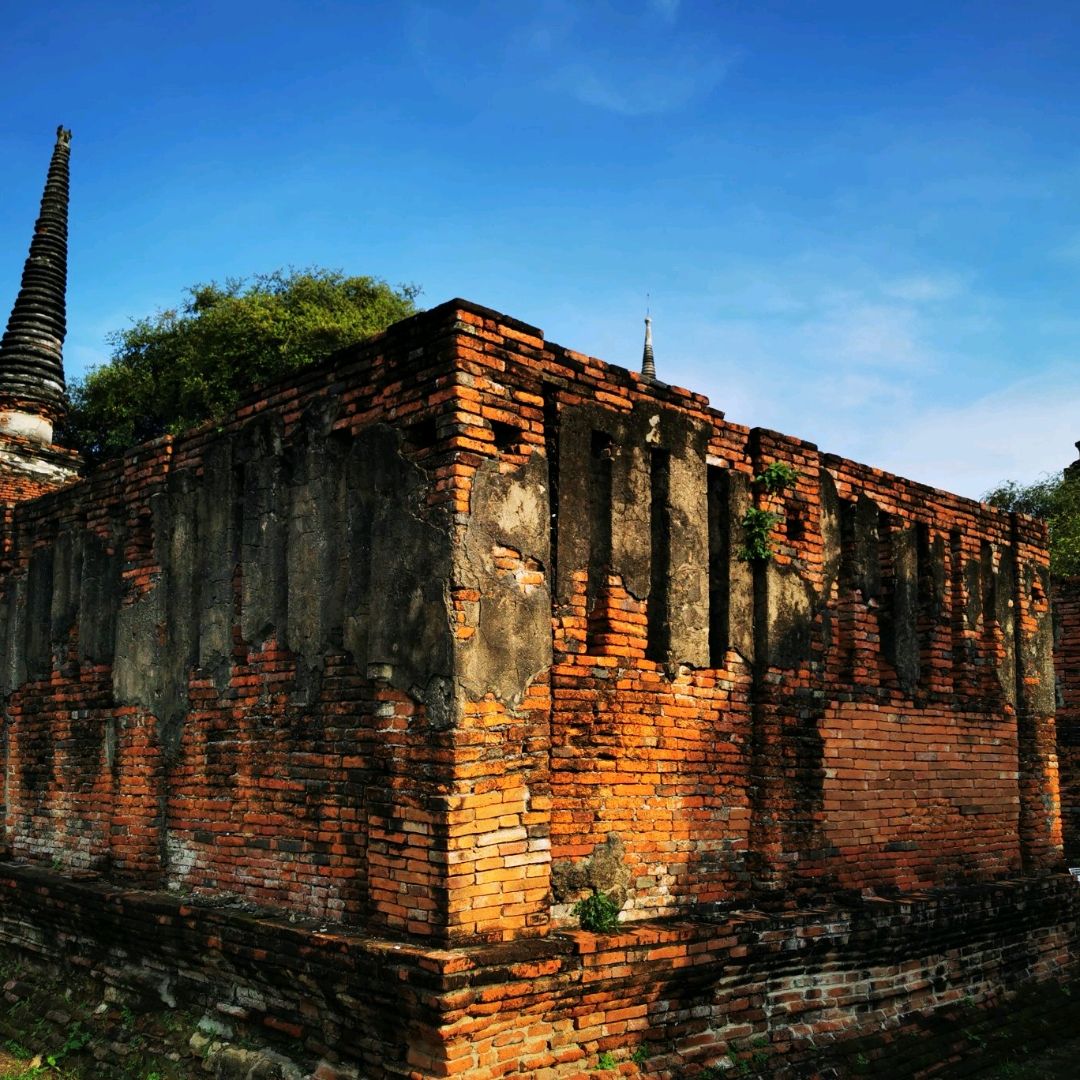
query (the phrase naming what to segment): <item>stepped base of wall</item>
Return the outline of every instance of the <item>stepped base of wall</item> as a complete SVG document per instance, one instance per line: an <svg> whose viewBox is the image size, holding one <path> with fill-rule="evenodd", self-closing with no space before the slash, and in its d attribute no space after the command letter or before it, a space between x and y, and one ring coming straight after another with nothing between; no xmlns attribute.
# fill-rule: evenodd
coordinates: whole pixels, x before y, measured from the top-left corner
<svg viewBox="0 0 1080 1080"><path fill-rule="evenodd" d="M106 986L135 1010L195 1009L211 1017L218 1042L265 1046L272 1060L294 1063L279 1074L312 1077L459 1077L569 1080L597 1074L678 1077L741 1075L810 1076L853 1045L877 1075L915 1075L894 1052L904 1035L926 1030L949 1009L995 1003L1074 973L1080 920L1080 886L1065 873L895 898L865 897L849 906L781 914L730 912L693 920L634 924L611 936L570 930L518 943L437 949L335 928L284 921L225 906L207 906L174 895L131 890L90 877L77 880L34 865L0 864L0 947L69 969Z"/></svg>

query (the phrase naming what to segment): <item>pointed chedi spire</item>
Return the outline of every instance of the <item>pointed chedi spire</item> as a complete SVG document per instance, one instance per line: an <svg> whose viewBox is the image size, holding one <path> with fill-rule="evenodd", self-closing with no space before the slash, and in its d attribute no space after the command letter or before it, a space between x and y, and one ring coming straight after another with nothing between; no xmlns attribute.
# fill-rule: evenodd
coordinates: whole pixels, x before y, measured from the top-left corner
<svg viewBox="0 0 1080 1080"><path fill-rule="evenodd" d="M653 349L651 323L651 317L645 316L645 335L641 373L645 377L651 379L656 379L656 372Z"/></svg>
<svg viewBox="0 0 1080 1080"><path fill-rule="evenodd" d="M21 436L36 442L51 443L53 423L67 412L62 350L66 329L67 231L68 222L70 131L59 128L31 245L22 276L20 289L0 345L0 432Z"/></svg>

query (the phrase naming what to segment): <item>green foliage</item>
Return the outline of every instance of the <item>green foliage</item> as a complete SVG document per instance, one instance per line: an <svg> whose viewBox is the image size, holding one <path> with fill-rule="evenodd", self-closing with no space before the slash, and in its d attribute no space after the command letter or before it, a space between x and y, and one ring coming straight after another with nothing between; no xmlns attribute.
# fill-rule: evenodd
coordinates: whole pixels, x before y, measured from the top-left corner
<svg viewBox="0 0 1080 1080"><path fill-rule="evenodd" d="M595 892L588 897L577 902L571 912L578 917L582 928L597 933L609 933L617 927L619 907L603 893Z"/></svg>
<svg viewBox="0 0 1080 1080"><path fill-rule="evenodd" d="M12 1056L20 1060L29 1060L33 1055L28 1049L16 1040L12 1039L7 1039L3 1045L5 1050Z"/></svg>
<svg viewBox="0 0 1080 1080"><path fill-rule="evenodd" d="M91 1040L91 1034L83 1029L81 1023L77 1021L69 1027L65 1041L59 1049L53 1053L47 1054L45 1060L50 1067L54 1067L70 1053L83 1049Z"/></svg>
<svg viewBox="0 0 1080 1080"><path fill-rule="evenodd" d="M772 556L772 548L770 542L770 535L774 526L784 518L782 514L750 506L745 513L741 523L744 536L744 543L739 553L739 558L743 561L769 561Z"/></svg>
<svg viewBox="0 0 1080 1080"><path fill-rule="evenodd" d="M617 1067L617 1061L613 1054L609 1051L599 1053L597 1065L598 1069L605 1070L613 1069Z"/></svg>
<svg viewBox="0 0 1080 1080"><path fill-rule="evenodd" d="M759 484L770 493L777 493L794 484L798 478L799 473L795 468L783 462L774 461L764 468L753 480L753 484Z"/></svg>
<svg viewBox="0 0 1080 1080"><path fill-rule="evenodd" d="M379 278L347 277L338 271L310 269L283 271L191 287L182 306L139 320L108 338L113 351L110 363L92 370L70 388L71 408L60 438L93 462L113 457L142 442L224 416L250 387L319 361L339 349L377 333L416 311L417 286L404 285L395 290Z"/></svg>
<svg viewBox="0 0 1080 1080"><path fill-rule="evenodd" d="M1029 485L1006 482L984 495L984 501L1003 509L1019 512L1045 520L1048 526L1051 558L1050 567L1054 576L1065 577L1080 574L1080 470L1049 475Z"/></svg>
<svg viewBox="0 0 1080 1080"><path fill-rule="evenodd" d="M646 1063L650 1056L649 1050L647 1044L642 1044L635 1048L629 1059L636 1065L640 1067Z"/></svg>

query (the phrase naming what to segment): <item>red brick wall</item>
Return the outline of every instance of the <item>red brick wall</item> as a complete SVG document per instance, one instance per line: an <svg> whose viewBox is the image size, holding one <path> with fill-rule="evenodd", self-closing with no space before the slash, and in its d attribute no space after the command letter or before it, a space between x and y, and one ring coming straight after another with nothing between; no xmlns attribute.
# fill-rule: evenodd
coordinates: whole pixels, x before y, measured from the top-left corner
<svg viewBox="0 0 1080 1080"><path fill-rule="evenodd" d="M628 911L636 916L669 912L697 901L745 899L755 887L907 889L992 878L1061 858L1052 709L1046 707L1048 625L1044 600L1031 600L1031 579L1046 580L1045 538L1037 525L833 456L784 435L729 424L700 398L542 342L538 332L495 315L462 316L470 335L457 354L471 381L466 405L478 430L514 400L547 401L546 447L553 490L562 487L554 571L565 584L555 590L552 738L552 858L583 860L613 832L624 841L629 875ZM612 574L597 599L589 596L589 554L559 537L579 527L587 496L569 506L566 491L589 469L583 454L569 459L557 428L583 409L594 428L624 423L630 436L616 445L614 530L648 532L645 438L633 433L635 410L706 429L710 464L748 478L778 460L799 470L794 489L772 497L750 484L748 499L787 515L773 530L771 567L731 566L758 605L752 636L719 658L682 666L647 659L649 594ZM801 647L790 656L789 597L808 587ZM823 522L823 484L833 489L830 521ZM893 563L908 558L906 577Z"/></svg>
<svg viewBox="0 0 1080 1080"><path fill-rule="evenodd" d="M434 419L445 411L448 366L437 320L402 325L341 364L308 372L257 397L226 424L144 446L63 492L16 506L5 535L3 655L11 692L5 732L5 833L8 852L140 883L237 896L254 903L425 935L442 931L447 919L445 821L436 814L441 768L452 755L451 735L427 727L425 706L393 685L393 670L342 653L340 625L309 626L324 596L368 569L358 549L354 567L343 569L304 535L291 547L298 572L263 589L262 606L320 572L320 588L295 596L293 648L279 644L270 623L244 638L249 576L270 573L260 562L270 543L244 550L243 519L256 531L290 527L285 503L262 513L255 494L239 490L267 460L280 469L304 470L308 442L351 445L354 433L406 428L403 452L388 451L402 473L426 477L416 504L395 504L408 494L391 486L379 496L390 511L429 516L436 546L448 500ZM297 530L308 525L306 497L322 477L303 474L292 505ZM269 426L280 445L268 449L257 425ZM351 517L337 529L337 543L357 522ZM310 435L322 423L335 432Z"/></svg>
<svg viewBox="0 0 1080 1080"><path fill-rule="evenodd" d="M1055 624L1055 663L1058 693L1058 706L1056 714L1057 740L1061 778L1061 809L1065 851L1070 865L1080 863L1080 577L1055 581L1052 595Z"/></svg>
<svg viewBox="0 0 1080 1080"><path fill-rule="evenodd" d="M144 989L165 969L186 997L295 1043L296 1058L380 1075L573 1078L639 1047L671 1074L768 1055L799 1062L835 1035L912 1024L912 1014L1072 970L1076 886L1064 875L1016 876L1061 865L1061 824L1045 533L1037 524L825 454L798 439L729 423L703 399L547 343L537 329L456 300L306 373L258 392L223 424L151 443L66 489L21 502L4 514L0 576L0 688L5 694L3 840L12 863L0 878L0 937ZM610 936L575 931L574 901L599 888L636 924ZM742 559L747 510L773 513L769 561ZM253 920L200 908L204 896L279 914ZM775 462L795 469L794 481L774 492L757 479ZM365 930L326 933L285 925L284 914ZM934 900L895 893L949 885L971 885ZM1071 750L1063 784L1069 821L1076 807ZM1066 586L1057 607L1069 641L1073 593ZM1068 647L1058 654L1069 707ZM64 877L18 862L54 863Z"/></svg>
<svg viewBox="0 0 1080 1080"><path fill-rule="evenodd" d="M19 436L0 434L0 503L11 503L36 497L76 480L82 460L77 453L55 445L41 445Z"/></svg>
<svg viewBox="0 0 1080 1080"><path fill-rule="evenodd" d="M374 342L254 396L224 425L153 443L59 494L21 504L8 524L3 668L10 686L5 825L12 852L425 936L495 940L541 934L589 889L574 875L614 835L622 852L606 872L629 919L671 913L700 904L779 901L841 889L907 889L991 878L1056 863L1061 856L1043 533L1033 524L826 454L805 441L729 423L703 399L544 342L539 330L458 300L401 324ZM740 559L746 508L776 512L768 564ZM798 471L791 486L773 493L753 479L777 461ZM397 636L378 638L388 616Z"/></svg>

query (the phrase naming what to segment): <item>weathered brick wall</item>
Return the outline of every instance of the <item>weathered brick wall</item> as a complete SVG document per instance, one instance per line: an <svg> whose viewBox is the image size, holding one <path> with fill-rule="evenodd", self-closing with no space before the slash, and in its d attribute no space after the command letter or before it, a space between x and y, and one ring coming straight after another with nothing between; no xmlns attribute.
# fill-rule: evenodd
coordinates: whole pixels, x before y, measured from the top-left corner
<svg viewBox="0 0 1080 1080"><path fill-rule="evenodd" d="M730 423L703 398L546 343L538 329L456 300L252 398L222 424L143 446L81 482L17 505L5 516L0 571L0 691L6 696L4 818L14 945L110 952L96 926L108 885L36 914L26 897L32 860L138 889L159 888L412 940L400 966L360 966L407 1028L373 1038L390 1075L581 1075L592 1053L620 1050L646 1028L692 1071L750 1034L797 1056L831 1032L858 1030L867 996L882 1001L880 1021L1069 966L1073 944L1073 882L1054 874L927 903L876 898L1059 869L1062 846L1045 531L1038 524L835 457L795 438ZM290 989L242 924L224 920L250 977L273 982L284 1024L338 1031L337 1005L303 1018L310 983ZM547 933L574 924L573 903L603 890L639 928L615 939ZM186 949L216 921L136 891L130 904L177 922ZM330 948L351 964L355 943L300 932L288 955ZM748 510L766 524L771 559L746 559ZM394 952L390 940L365 937L364 956ZM813 997L780 956L800 957ZM77 947L55 929L75 910ZM775 491L759 478L793 469ZM748 1032L728 1030L745 1008ZM693 924L646 921L693 914Z"/></svg>
<svg viewBox="0 0 1080 1080"><path fill-rule="evenodd" d="M0 432L0 503L7 504L36 497L76 480L82 460L77 453L55 445L42 445L21 437Z"/></svg>
<svg viewBox="0 0 1080 1080"><path fill-rule="evenodd" d="M1030 982L1069 976L1074 969L1079 893L1067 880L1054 878L975 887L936 901L926 897L900 902L872 899L850 907L773 916L748 911L710 922L646 923L603 938L582 931L569 934L529 961L523 953L474 952L461 988L442 999L450 1009L440 1028L450 1075L582 1078L594 1074L599 1054L608 1053L632 1075L635 1050L643 1072L656 1076L738 1075L812 1076L833 1045L863 1035L886 1034L887 1046L872 1052L876 1074L900 1077L918 1075L889 1048L902 1032L915 1033L935 1010L963 1001L983 1002L1011 995ZM429 1061L413 1057L420 1067L439 1069L434 1053ZM483 1004L497 1000L498 1012L488 1016Z"/></svg>
<svg viewBox="0 0 1080 1080"><path fill-rule="evenodd" d="M829 455L800 440L729 423L702 398L543 342L540 332L489 312L463 313L458 363L470 380L462 409L472 415L475 435L507 441L503 468L520 467L527 445L505 431L523 399L542 410L552 532L549 555L554 599L551 744L552 836L556 914L598 884L626 899L628 915L660 914L703 901L741 901L765 891L915 888L989 878L1060 861L1044 534L1038 524ZM770 563L744 562L742 521L748 507L776 513ZM771 494L752 479L776 461L798 473L791 489ZM611 845L618 844L623 867L612 870ZM528 442L535 442L535 412L528 417Z"/></svg>
<svg viewBox="0 0 1080 1080"><path fill-rule="evenodd" d="M1071 866L1080 862L1080 578L1054 580L1052 594L1055 629L1055 644L1054 655L1058 694L1056 715L1057 741L1061 779L1061 811L1065 852Z"/></svg>
<svg viewBox="0 0 1080 1080"><path fill-rule="evenodd" d="M0 625L3 689L8 698L5 732L5 836L9 852L142 882L242 896L247 901L425 934L446 923L445 841L438 841L432 803L443 789L437 767L448 758L450 737L433 714L445 713L451 640L444 599L452 528L437 447L449 367L437 320L403 325L336 366L311 371L246 405L228 424L144 446L71 488L17 506L7 525Z"/></svg>
<svg viewBox="0 0 1080 1080"><path fill-rule="evenodd" d="M145 446L72 488L19 505L8 525L3 593L4 689L8 694L6 828L10 851L347 920L457 940L538 934L592 888L604 887L636 918L707 904L845 889L906 889L983 879L1056 862L1060 851L1044 536L1036 525L820 452L808 442L729 423L702 398L546 343L538 330L463 302L451 302L324 366L258 394L224 425ZM743 559L747 509L773 513L770 562ZM795 469L795 481L778 492L753 479L778 462Z"/></svg>

